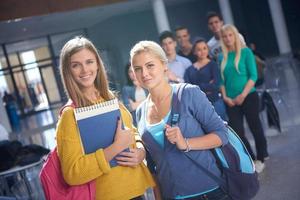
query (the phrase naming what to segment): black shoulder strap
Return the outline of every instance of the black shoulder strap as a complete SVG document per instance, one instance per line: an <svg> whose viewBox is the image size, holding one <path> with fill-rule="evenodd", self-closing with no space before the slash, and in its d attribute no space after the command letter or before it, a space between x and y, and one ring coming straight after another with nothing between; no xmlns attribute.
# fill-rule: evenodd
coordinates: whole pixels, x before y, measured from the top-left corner
<svg viewBox="0 0 300 200"><path fill-rule="evenodd" d="M142 113L146 112L143 110L145 110L145 106L147 99L142 102L141 103L137 109L136 110L135 114L137 125L138 123L141 119Z"/></svg>
<svg viewBox="0 0 300 200"><path fill-rule="evenodd" d="M177 125L179 120L180 114L180 105L183 92L187 84L178 84L178 86L177 91L174 91L174 94L177 94L172 96L175 97L175 98L173 102L172 109L171 124L172 126ZM191 157L188 153L184 153L185 156L190 160L199 168L203 171L212 179L217 182L220 186L224 186L226 185L225 181L220 178L211 172L193 159Z"/></svg>
<svg viewBox="0 0 300 200"><path fill-rule="evenodd" d="M171 114L171 126L174 126L178 124L180 116L180 103L184 88L188 85L185 83L183 84L178 84L174 86L177 86L173 88L175 88L173 91L172 107Z"/></svg>

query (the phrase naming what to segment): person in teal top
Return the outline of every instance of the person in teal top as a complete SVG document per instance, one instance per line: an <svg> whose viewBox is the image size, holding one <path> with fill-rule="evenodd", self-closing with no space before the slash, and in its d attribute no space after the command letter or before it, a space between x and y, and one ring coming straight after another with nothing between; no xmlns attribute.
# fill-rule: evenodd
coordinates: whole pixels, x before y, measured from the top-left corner
<svg viewBox="0 0 300 200"><path fill-rule="evenodd" d="M265 167L264 158L268 156L267 149L267 143L259 116L259 98L254 86L257 79L257 70L254 56L251 50L244 45L239 38L239 32L233 25L227 24L222 27L221 32L221 45L223 53L221 57L221 75L222 79L221 84L221 90L224 101L226 105L226 108L229 119L229 125L237 132L247 148L247 149L255 162L256 170L258 173L262 172ZM245 116L249 127L254 137L257 155L255 156L245 135L243 123L243 117Z"/></svg>
<svg viewBox="0 0 300 200"><path fill-rule="evenodd" d="M226 92L227 96L233 99L240 95L243 91L245 87L245 86L249 80L253 81L255 83L257 79L257 72L255 60L253 54L249 48L245 47L241 49L239 65L238 66L238 72L235 66L235 58L237 54L235 51L229 51L228 54L227 62L225 66L223 71L223 75L228 81L225 82L223 78L221 81L222 85L224 85L226 89ZM255 87L251 87L249 93L253 92L255 91Z"/></svg>

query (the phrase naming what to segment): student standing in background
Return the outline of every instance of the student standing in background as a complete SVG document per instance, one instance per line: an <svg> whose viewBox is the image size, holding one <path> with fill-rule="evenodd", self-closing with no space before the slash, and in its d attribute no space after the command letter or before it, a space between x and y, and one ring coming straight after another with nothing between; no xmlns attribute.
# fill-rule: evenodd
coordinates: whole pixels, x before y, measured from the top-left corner
<svg viewBox="0 0 300 200"><path fill-rule="evenodd" d="M165 31L160 34L159 39L161 45L165 52L168 59L168 77L170 81L175 83L184 82L184 74L187 68L192 64L190 60L184 57L177 54L176 52L176 48L177 44L174 35L169 31Z"/></svg>
<svg viewBox="0 0 300 200"><path fill-rule="evenodd" d="M204 39L199 39L195 41L193 47L193 51L197 58L197 61L186 70L184 77L185 82L193 84L198 85L203 92L207 95L207 97L213 105L215 109L218 114L223 120L227 121L227 117L225 107L223 100L219 95L220 81L220 71L218 66L216 62L210 59L208 55L209 51L208 45Z"/></svg>
<svg viewBox="0 0 300 200"><path fill-rule="evenodd" d="M209 31L213 34L213 37L209 40L207 44L208 44L210 51L210 53L209 54L212 59L217 62L219 61L218 58L219 54L222 52L220 40L221 38L221 29L224 24L223 19L221 15L215 12L209 12L207 15L207 19L208 27ZM244 46L245 45L246 45L245 41L242 35L240 34L239 33L239 37Z"/></svg>
<svg viewBox="0 0 300 200"><path fill-rule="evenodd" d="M265 167L264 161L264 157L267 156L267 143L259 116L259 100L258 95L254 86L257 79L257 73L255 60L252 51L241 42L238 31L235 26L229 24L222 26L221 33L221 45L223 54L221 58L221 69L222 83L221 90L224 101L226 105L227 112L229 119L229 124L238 134L246 146L250 154L255 161L256 171L259 173L263 171ZM255 156L245 135L243 119L245 115L249 127L254 137L257 155Z"/></svg>
<svg viewBox="0 0 300 200"><path fill-rule="evenodd" d="M190 40L191 40L189 32L187 28L185 27L177 27L175 30L176 34L177 42L178 40L179 48L178 55L188 58L191 62L195 62L196 60L196 58L192 51L192 46L193 46Z"/></svg>

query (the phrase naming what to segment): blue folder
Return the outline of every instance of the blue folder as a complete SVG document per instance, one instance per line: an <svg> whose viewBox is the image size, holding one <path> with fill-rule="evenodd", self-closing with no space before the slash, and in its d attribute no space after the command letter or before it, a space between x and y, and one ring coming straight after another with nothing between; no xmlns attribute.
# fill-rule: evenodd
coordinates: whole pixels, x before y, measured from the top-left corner
<svg viewBox="0 0 300 200"><path fill-rule="evenodd" d="M81 141L83 148L85 154L93 153L97 151L98 149L107 147L113 143L118 121L121 117L118 101L116 98L112 100L96 104L88 107L84 107L75 109L75 115L77 122L80 134ZM116 161L117 160L113 159L109 162L112 167L117 165Z"/></svg>

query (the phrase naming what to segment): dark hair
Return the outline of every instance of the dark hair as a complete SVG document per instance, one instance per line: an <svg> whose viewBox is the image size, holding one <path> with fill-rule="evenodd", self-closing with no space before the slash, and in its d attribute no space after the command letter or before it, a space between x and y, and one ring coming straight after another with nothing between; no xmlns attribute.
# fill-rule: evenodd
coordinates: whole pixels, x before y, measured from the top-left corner
<svg viewBox="0 0 300 200"><path fill-rule="evenodd" d="M184 29L188 30L188 28L183 26L177 26L175 29L175 31L184 30Z"/></svg>
<svg viewBox="0 0 300 200"><path fill-rule="evenodd" d="M195 49L197 44L203 42L204 42L208 47L207 42L204 38L200 37L199 37L195 38L195 40L193 42L192 52L194 53Z"/></svg>
<svg viewBox="0 0 300 200"><path fill-rule="evenodd" d="M218 13L213 11L211 11L207 13L207 23L210 19L210 18L214 17L218 17L221 21L223 21L223 17Z"/></svg>
<svg viewBox="0 0 300 200"><path fill-rule="evenodd" d="M176 40L172 32L170 31L163 31L159 36L159 40L161 44L163 40L167 38L170 38L175 41Z"/></svg>
<svg viewBox="0 0 300 200"><path fill-rule="evenodd" d="M131 67L131 63L129 62L128 62L125 67L125 71L127 80L127 85L132 86L133 86L133 83L129 76L128 72Z"/></svg>

